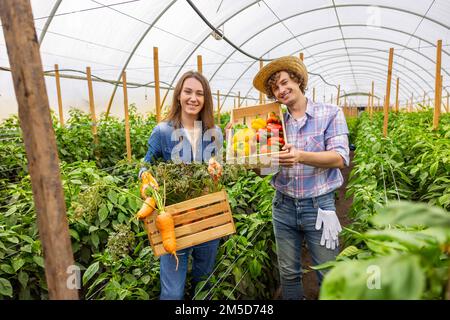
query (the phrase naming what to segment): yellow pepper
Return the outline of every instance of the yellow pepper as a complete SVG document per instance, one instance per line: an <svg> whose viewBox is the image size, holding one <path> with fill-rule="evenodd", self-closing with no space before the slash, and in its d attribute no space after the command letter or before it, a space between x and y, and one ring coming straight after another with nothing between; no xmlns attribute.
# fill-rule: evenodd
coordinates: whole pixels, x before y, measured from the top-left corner
<svg viewBox="0 0 450 320"><path fill-rule="evenodd" d="M264 119L260 118L257 118L253 120L252 119L251 126L255 131L259 131L258 130L266 127L266 121Z"/></svg>
<svg viewBox="0 0 450 320"><path fill-rule="evenodd" d="M241 129L237 131L235 135L233 137L233 143L239 142L242 141L248 142L252 140L255 135L255 131L249 128L244 128L246 129Z"/></svg>
<svg viewBox="0 0 450 320"><path fill-rule="evenodd" d="M242 141L238 141L238 142L233 143L233 149L236 154L237 152L237 156L246 156L250 155L250 144L247 142Z"/></svg>

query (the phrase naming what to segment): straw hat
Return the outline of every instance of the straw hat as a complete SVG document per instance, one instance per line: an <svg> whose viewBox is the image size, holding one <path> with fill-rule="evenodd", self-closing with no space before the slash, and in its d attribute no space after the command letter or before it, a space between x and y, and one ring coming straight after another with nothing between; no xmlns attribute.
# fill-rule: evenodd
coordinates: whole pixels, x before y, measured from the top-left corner
<svg viewBox="0 0 450 320"><path fill-rule="evenodd" d="M304 64L298 57L290 56L286 56L274 60L265 66L258 72L254 78L253 83L254 87L258 90L268 95L269 95L265 87L265 84L270 77L275 73L279 71L286 70L292 71L296 73L302 77L304 81L304 85L306 88L308 81L308 73L306 68Z"/></svg>

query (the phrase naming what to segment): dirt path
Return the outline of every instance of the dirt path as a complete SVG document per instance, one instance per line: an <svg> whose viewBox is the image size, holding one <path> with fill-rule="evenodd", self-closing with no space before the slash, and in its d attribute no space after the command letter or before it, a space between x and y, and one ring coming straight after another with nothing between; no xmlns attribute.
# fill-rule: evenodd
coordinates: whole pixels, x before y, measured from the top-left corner
<svg viewBox="0 0 450 320"><path fill-rule="evenodd" d="M344 178L344 182L341 188L339 189L338 198L336 202L336 211L339 219L342 226L347 226L352 221L348 218L347 214L352 204L352 198L346 199L345 198L346 187L348 182L349 175L353 167L353 150L350 153L350 166L342 170L342 174ZM311 271L304 274L303 279L303 283L305 295L308 300L314 300L318 298L319 293L319 289L317 281L317 277L315 272ZM302 266L308 266L312 264L312 261L308 251L304 247L302 251Z"/></svg>

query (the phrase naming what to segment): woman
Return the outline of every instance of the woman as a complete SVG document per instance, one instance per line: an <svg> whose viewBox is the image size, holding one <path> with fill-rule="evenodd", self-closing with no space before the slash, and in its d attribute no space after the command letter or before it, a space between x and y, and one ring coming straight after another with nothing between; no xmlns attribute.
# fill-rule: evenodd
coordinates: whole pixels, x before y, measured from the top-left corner
<svg viewBox="0 0 450 320"><path fill-rule="evenodd" d="M155 127L148 141L148 151L145 157L146 162L151 163L161 157L165 162L170 160L176 163L207 162L213 155L221 160L221 149L223 142L223 138L220 128L214 125L212 94L207 79L198 72L188 71L180 79L175 88L171 107L166 119ZM178 270L174 256L168 254L160 257L160 264L161 300L180 300L184 298L184 290L187 273L189 255L193 257L192 269L193 277L192 289L201 281L206 279L211 273L213 269L220 239L216 239L205 243L177 251L179 262Z"/></svg>

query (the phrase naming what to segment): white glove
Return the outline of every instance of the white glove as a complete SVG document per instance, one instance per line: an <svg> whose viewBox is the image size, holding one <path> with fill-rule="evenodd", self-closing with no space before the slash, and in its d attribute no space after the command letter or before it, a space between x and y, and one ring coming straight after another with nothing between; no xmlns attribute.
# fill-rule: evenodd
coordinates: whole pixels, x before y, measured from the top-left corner
<svg viewBox="0 0 450 320"><path fill-rule="evenodd" d="M325 246L326 244L326 248L333 250L339 246L338 234L342 231L342 229L338 219L335 211L327 210L323 210L319 208L315 227L317 231L321 229L323 223L323 230L320 245Z"/></svg>

